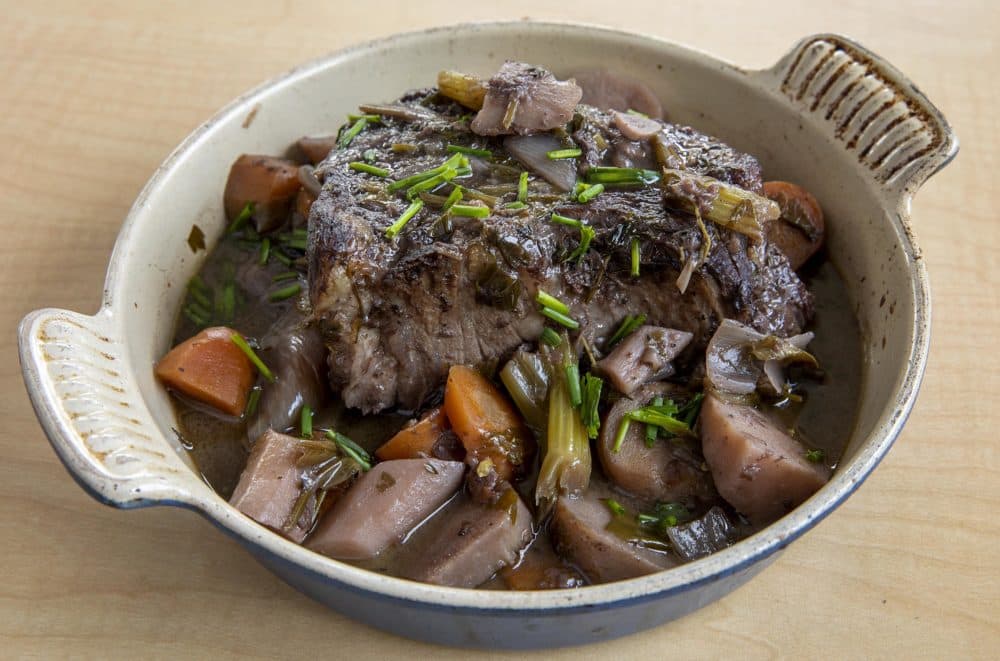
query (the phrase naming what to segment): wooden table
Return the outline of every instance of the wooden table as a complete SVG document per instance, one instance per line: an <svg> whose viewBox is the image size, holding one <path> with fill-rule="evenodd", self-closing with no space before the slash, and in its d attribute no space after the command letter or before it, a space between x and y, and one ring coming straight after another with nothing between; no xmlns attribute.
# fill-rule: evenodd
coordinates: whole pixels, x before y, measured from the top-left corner
<svg viewBox="0 0 1000 661"><path fill-rule="evenodd" d="M993 248L1000 240L997 214L1000 87L997 83L999 9L983 1L925 2L883 10L868 0L843 0L821 9L798 2L755 3L636 0L621 5L585 0L544 8L532 1L507 0L501 13L484 3L396 2L144 3L51 0L45 3L5 2L0 16L0 215L4 230L0 248L0 311L5 331L0 337L0 504L0 657L177 657L233 658L322 655L329 658L469 657L468 651L434 648L380 633L327 610L287 587L197 515L169 508L122 512L98 506L70 480L43 437L24 393L15 352L14 325L33 307L58 306L89 312L97 308L108 256L128 206L157 165L188 132L236 94L305 60L363 39L440 23L496 18L573 19L654 33L750 66L768 66L802 35L833 30L853 36L903 69L950 118L963 143L961 156L918 194L912 214L934 285L934 339L924 387L911 420L887 459L859 492L750 584L684 620L619 641L538 655L542 658L830 657L983 658L1000 654L1000 400L1000 358L993 339L1000 333L1000 277Z"/></svg>

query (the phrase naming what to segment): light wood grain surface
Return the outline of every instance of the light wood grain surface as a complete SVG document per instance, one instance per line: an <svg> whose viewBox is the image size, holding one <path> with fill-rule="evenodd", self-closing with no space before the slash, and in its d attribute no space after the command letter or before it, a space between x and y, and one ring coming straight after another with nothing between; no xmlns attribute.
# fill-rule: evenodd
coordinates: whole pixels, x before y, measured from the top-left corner
<svg viewBox="0 0 1000 661"><path fill-rule="evenodd" d="M92 313L99 301L106 264L121 221L136 194L161 160L188 132L236 94L303 61L364 39L445 22L520 17L584 21L652 33L703 49L746 66L768 66L803 35L830 30L852 35L906 72L952 122L963 144L958 160L929 182L915 200L912 217L931 274L934 298L933 345L924 387L909 424L884 462L856 495L746 587L680 621L626 639L537 655L542 658L744 658L793 657L996 658L1000 651L1000 364L994 338L1000 331L997 214L1000 87L997 83L1000 6L985 0L898 2L884 9L867 0L762 3L674 1L544 3L509 0L499 9L487 3L421 2L68 2L0 2L0 317L0 563L0 657L210 658L468 658L472 653L413 643L361 626L302 597L256 564L241 548L191 512L162 508L125 512L104 508L85 495L68 477L41 433L24 392L16 356L15 325L31 309L51 305Z"/></svg>

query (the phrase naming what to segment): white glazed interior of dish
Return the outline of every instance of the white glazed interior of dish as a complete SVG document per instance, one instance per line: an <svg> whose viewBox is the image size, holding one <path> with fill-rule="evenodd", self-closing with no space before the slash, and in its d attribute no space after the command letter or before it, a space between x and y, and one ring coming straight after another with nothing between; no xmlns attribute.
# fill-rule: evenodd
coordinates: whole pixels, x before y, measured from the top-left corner
<svg viewBox="0 0 1000 661"><path fill-rule="evenodd" d="M22 342L22 356L43 356L54 387L25 373L45 429L71 472L106 501L122 506L169 501L200 509L222 527L316 573L356 587L404 599L460 607L500 609L547 609L610 604L623 599L652 595L746 567L787 543L840 503L875 466L899 431L913 402L926 359L929 323L927 278L906 225L911 193L958 148L939 115L927 118L943 127L945 141L885 182L878 169L859 162L860 147L846 148L852 131L838 137L830 120L810 108L814 85L804 79L804 99L795 99L803 59L827 57L815 65L822 74L833 56L796 50L770 71L749 72L659 40L602 29L564 25L513 23L454 27L400 36L358 47L305 66L238 99L191 136L158 171L133 207L111 259L104 306L96 318L66 317L46 330L38 317L26 327L37 335ZM224 228L221 193L231 162L241 153L281 153L301 135L333 132L359 103L390 100L409 88L432 86L438 69L455 67L487 76L507 57L540 64L558 73L598 66L623 71L649 84L661 97L669 120L694 126L760 158L767 179L788 179L803 185L817 196L829 216L829 251L845 278L864 333L865 365L860 412L847 452L833 480L805 504L764 531L716 555L661 574L577 590L530 593L469 591L419 584L370 573L312 553L269 532L235 511L203 482L172 431L173 414L167 394L153 378L152 365L168 348L186 281L197 271L208 253L193 254L186 241L194 223L204 230L210 251ZM110 357L115 367L104 370L122 394L121 426L107 425L80 434L73 404L63 395L66 420L46 415L40 401L60 394L60 331L85 326L97 353ZM860 136L859 145L883 124L880 118L864 124L863 113L847 122ZM54 437L81 435L85 456L61 448ZM847 51L846 57L858 63L867 54ZM23 343L37 341L44 346L34 354Z"/></svg>

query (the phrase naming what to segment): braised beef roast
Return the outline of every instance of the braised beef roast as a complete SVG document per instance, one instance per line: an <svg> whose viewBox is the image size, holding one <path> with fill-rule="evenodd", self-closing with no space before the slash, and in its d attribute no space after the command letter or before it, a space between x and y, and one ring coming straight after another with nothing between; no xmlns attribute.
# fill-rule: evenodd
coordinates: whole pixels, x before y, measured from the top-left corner
<svg viewBox="0 0 1000 661"><path fill-rule="evenodd" d="M763 332L786 336L800 332L812 313L811 297L778 248L762 242L753 246L746 236L708 222L703 233L694 216L667 203L662 185L611 186L586 204L577 203L544 178L532 176L524 208L507 208L517 197L518 174L524 167L505 150L504 136L474 134L469 110L430 90L413 91L386 108L343 148L333 150L315 171L324 186L310 214L309 291L314 313L326 331L331 384L348 406L370 413L396 406L415 411L442 384L449 366L459 364L492 365L522 343L536 341L545 322L534 300L540 288L567 302L591 343L599 346L628 313L645 313L649 323L692 332L694 350L702 349L723 317L738 319ZM665 145L669 165L758 192L763 184L757 160L693 129L643 117L640 126L655 121L661 134L654 140L633 140L622 133L635 130L620 114L579 105L566 128L517 140L545 139L583 152L577 160L551 161L553 167L574 167L579 180L593 167L659 168L655 145ZM377 176L361 176L348 165L360 161L391 170L395 180L439 166L456 151L455 146L487 151L491 156L469 154L471 174L454 180L466 190L465 201L491 207L488 219L441 215L444 194L423 194L424 205L394 240L386 239L386 230L412 203ZM578 229L551 222L553 212L588 223L596 233L586 253L568 260L581 241ZM677 282L686 263L698 255L707 235L712 248L683 291ZM630 276L632 240L638 240L640 276Z"/></svg>

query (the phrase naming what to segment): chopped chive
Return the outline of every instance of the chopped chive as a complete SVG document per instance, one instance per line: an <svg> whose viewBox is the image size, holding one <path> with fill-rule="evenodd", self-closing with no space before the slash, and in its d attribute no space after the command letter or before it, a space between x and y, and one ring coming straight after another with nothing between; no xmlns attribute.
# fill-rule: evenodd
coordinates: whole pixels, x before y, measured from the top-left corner
<svg viewBox="0 0 1000 661"><path fill-rule="evenodd" d="M646 406L628 413L625 418L638 422L656 426L671 434L687 434L690 430L690 426L674 417L678 409L670 399L665 404L658 406Z"/></svg>
<svg viewBox="0 0 1000 661"><path fill-rule="evenodd" d="M579 369L577 362L571 362L565 366L565 374L571 403L574 408L579 407L582 403L582 398Z"/></svg>
<svg viewBox="0 0 1000 661"><path fill-rule="evenodd" d="M648 424L647 423L645 431L645 442L648 448L653 448L659 434L659 428L654 425ZM661 396L656 396L653 401L653 406L658 407L662 407L665 399Z"/></svg>
<svg viewBox="0 0 1000 661"><path fill-rule="evenodd" d="M222 288L221 292L216 301L215 310L221 320L225 321L232 321L235 311L235 283L229 282Z"/></svg>
<svg viewBox="0 0 1000 661"><path fill-rule="evenodd" d="M183 309L183 312L188 319L197 326L206 326L209 320L209 319L198 314L198 313L191 309L191 306L188 306Z"/></svg>
<svg viewBox="0 0 1000 661"><path fill-rule="evenodd" d="M453 215L478 218L487 218L490 214L490 209L486 206L477 206L456 204L451 207L450 211Z"/></svg>
<svg viewBox="0 0 1000 661"><path fill-rule="evenodd" d="M577 201L581 203L586 203L588 202L603 192L605 188L603 184L597 183L598 184L593 184L585 188L585 189L578 193L577 197Z"/></svg>
<svg viewBox="0 0 1000 661"><path fill-rule="evenodd" d="M617 501L611 498L606 498L608 499L604 499L606 504L612 513L616 517L621 517L626 516L627 512L626 508Z"/></svg>
<svg viewBox="0 0 1000 661"><path fill-rule="evenodd" d="M626 113L648 119L649 115L630 108L626 110Z"/></svg>
<svg viewBox="0 0 1000 661"><path fill-rule="evenodd" d="M525 171L520 173L518 185L517 201L521 203L526 203L528 194L528 183L529 175L527 171Z"/></svg>
<svg viewBox="0 0 1000 661"><path fill-rule="evenodd" d="M542 315L563 326L571 330L577 330L580 326L579 322L566 315L548 307L542 307L540 311Z"/></svg>
<svg viewBox="0 0 1000 661"><path fill-rule="evenodd" d="M626 416L621 421L617 430L612 449L612 453L617 453L621 450L624 440L628 433L630 426L630 418Z"/></svg>
<svg viewBox="0 0 1000 661"><path fill-rule="evenodd" d="M268 261L270 253L270 239L266 237L262 239L260 246L258 262L261 265L266 265Z"/></svg>
<svg viewBox="0 0 1000 661"><path fill-rule="evenodd" d="M211 289L204 281L200 276L196 274L189 280L188 285L188 289L196 289L204 293L210 293Z"/></svg>
<svg viewBox="0 0 1000 661"><path fill-rule="evenodd" d="M454 171L455 177L460 178L468 177L472 175L472 168L468 166L464 166L459 168Z"/></svg>
<svg viewBox="0 0 1000 661"><path fill-rule="evenodd" d="M493 153L487 149L482 149L460 146L461 145L448 144L446 150L451 153L457 153L477 156L487 158L493 158Z"/></svg>
<svg viewBox="0 0 1000 661"><path fill-rule="evenodd" d="M299 274L297 271L286 271L276 275L272 277L272 282L275 283L297 278Z"/></svg>
<svg viewBox="0 0 1000 661"><path fill-rule="evenodd" d="M549 294L543 290L539 288L535 299L538 304L564 314L569 314L570 310L569 306L557 298Z"/></svg>
<svg viewBox="0 0 1000 661"><path fill-rule="evenodd" d="M244 419L248 418L256 412L262 392L262 387L256 386L251 389L244 412Z"/></svg>
<svg viewBox="0 0 1000 661"><path fill-rule="evenodd" d="M589 248L591 242L595 236L595 230L587 224L581 224L580 228L580 241L576 249L568 256L567 261L581 261Z"/></svg>
<svg viewBox="0 0 1000 661"><path fill-rule="evenodd" d="M398 219L387 229L385 235L387 239L392 239L400 233L405 226L422 208L424 204L423 200L418 199L413 201Z"/></svg>
<svg viewBox="0 0 1000 661"><path fill-rule="evenodd" d="M347 114L348 121L355 122L361 119L365 119L368 122L381 122L381 116L376 114Z"/></svg>
<svg viewBox="0 0 1000 661"><path fill-rule="evenodd" d="M271 302L279 302L297 295L301 292L302 288L300 283L296 282L278 290L269 293L268 298Z"/></svg>
<svg viewBox="0 0 1000 661"><path fill-rule="evenodd" d="M351 142L365 127L369 120L368 120L366 116L361 116L345 131L343 131L337 143L338 148L345 149Z"/></svg>
<svg viewBox="0 0 1000 661"><path fill-rule="evenodd" d="M592 167L587 171L586 178L587 182L593 184L599 183L610 184L651 184L660 180L661 176L657 171L635 168L605 167L604 166Z"/></svg>
<svg viewBox="0 0 1000 661"><path fill-rule="evenodd" d="M274 375L271 371L263 362L242 336L237 333L232 333L230 337L231 341L239 347L250 360L264 378L273 384L276 380Z"/></svg>
<svg viewBox="0 0 1000 661"><path fill-rule="evenodd" d="M370 174L380 177L388 177L390 173L388 169L379 167L360 161L355 161L350 163L349 164L349 168L353 170Z"/></svg>
<svg viewBox="0 0 1000 661"><path fill-rule="evenodd" d="M582 226L582 221L564 216L557 213L552 213L550 219L552 222L563 225L578 228Z"/></svg>
<svg viewBox="0 0 1000 661"><path fill-rule="evenodd" d="M294 228L290 233L291 237L294 238L299 237L303 238L307 238L308 234L308 230L305 228Z"/></svg>
<svg viewBox="0 0 1000 661"><path fill-rule="evenodd" d="M631 242L631 264L630 275L637 278L640 274L640 243L638 238L633 238Z"/></svg>
<svg viewBox="0 0 1000 661"><path fill-rule="evenodd" d="M212 319L212 314L213 306L203 306L196 302L193 302L186 306L199 316L207 320Z"/></svg>
<svg viewBox="0 0 1000 661"><path fill-rule="evenodd" d="M255 205L254 201L248 201L227 229L227 234L232 234L243 228L251 217L253 213Z"/></svg>
<svg viewBox="0 0 1000 661"><path fill-rule="evenodd" d="M603 383L602 379L591 374L583 376L582 390L581 421L587 431L589 438L593 439L597 438L600 425L599 405Z"/></svg>
<svg viewBox="0 0 1000 661"><path fill-rule="evenodd" d="M442 209L443 212L447 212L458 202L463 198L463 189L459 186L455 186L446 199Z"/></svg>
<svg viewBox="0 0 1000 661"><path fill-rule="evenodd" d="M312 438L313 434L313 427L312 423L313 419L313 411L309 405L303 405L301 412L301 420L300 424L301 436L304 438Z"/></svg>
<svg viewBox="0 0 1000 661"><path fill-rule="evenodd" d="M408 198L412 199L419 195L421 191L430 191L440 186L454 178L457 174L457 170L446 170L446 171L417 183L407 189L406 194Z"/></svg>
<svg viewBox="0 0 1000 661"><path fill-rule="evenodd" d="M545 327L542 332L540 340L547 345L554 348L559 346L561 344L562 340L560 336L556 331L549 327Z"/></svg>
<svg viewBox="0 0 1000 661"><path fill-rule="evenodd" d="M435 176L449 170L454 170L460 167L461 159L463 158L462 154L454 154L441 165L434 168L417 173L396 181L389 184L388 188L389 192L394 192L404 188L409 188L415 184Z"/></svg>
<svg viewBox="0 0 1000 661"><path fill-rule="evenodd" d="M578 197L581 192L588 188L588 184L578 181L577 181L572 192L571 196L574 200Z"/></svg>
<svg viewBox="0 0 1000 661"><path fill-rule="evenodd" d="M627 315L616 331L608 341L607 346L609 349L644 323L647 317L644 313L637 315Z"/></svg>
<svg viewBox="0 0 1000 661"><path fill-rule="evenodd" d="M212 304L210 298L202 291L189 285L188 292L193 301L207 308L211 308Z"/></svg>
<svg viewBox="0 0 1000 661"><path fill-rule="evenodd" d="M272 251L271 256L278 260L280 262L287 267L291 267L294 261L289 257L281 252L280 250L275 250L277 251Z"/></svg>
<svg viewBox="0 0 1000 661"><path fill-rule="evenodd" d="M679 412L678 417L690 427L693 428L696 420L700 412L702 402L704 398L704 393L700 392L695 394Z"/></svg>
<svg viewBox="0 0 1000 661"><path fill-rule="evenodd" d="M294 249L305 251L307 248L307 239L300 237L294 237L285 242L285 246Z"/></svg>
<svg viewBox="0 0 1000 661"><path fill-rule="evenodd" d="M582 155L582 150L578 148L567 148L558 150L548 151L546 154L549 159L556 160L576 158Z"/></svg>
<svg viewBox="0 0 1000 661"><path fill-rule="evenodd" d="M326 430L326 436L335 442L340 450L346 455L358 463L365 472L372 468L371 458L367 452L351 439L333 430Z"/></svg>
<svg viewBox="0 0 1000 661"><path fill-rule="evenodd" d="M824 459L824 451L821 449L814 449L806 452L806 458L809 462L816 463L821 463Z"/></svg>
<svg viewBox="0 0 1000 661"><path fill-rule="evenodd" d="M524 203L519 201L516 201L505 204L504 209L518 210L523 209L528 206Z"/></svg>

